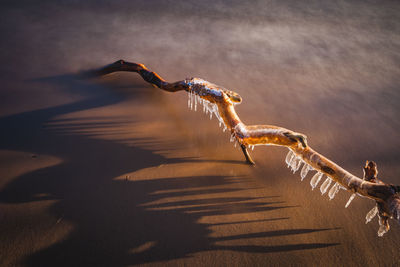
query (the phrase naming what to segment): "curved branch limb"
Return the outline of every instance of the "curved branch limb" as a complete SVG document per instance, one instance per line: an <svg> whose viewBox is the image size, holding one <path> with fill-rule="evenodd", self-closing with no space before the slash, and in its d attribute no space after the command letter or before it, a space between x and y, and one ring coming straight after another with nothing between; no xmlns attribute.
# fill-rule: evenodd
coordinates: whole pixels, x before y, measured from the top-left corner
<svg viewBox="0 0 400 267"><path fill-rule="evenodd" d="M188 91L188 86L185 81L180 81L172 83L167 82L160 76L157 73L149 71L143 64L140 64L129 62L123 60L119 60L98 70L91 71L88 75L93 76L100 76L113 73L122 71L131 72L135 72L141 75L142 78L146 81L157 87L166 91L173 92L184 90Z"/></svg>
<svg viewBox="0 0 400 267"><path fill-rule="evenodd" d="M291 147L292 146L300 146L304 148L308 146L307 145L306 136L281 127L268 125L253 125L247 126L242 123L236 125L234 129L238 138L240 138L240 142L245 144L252 145L275 145Z"/></svg>

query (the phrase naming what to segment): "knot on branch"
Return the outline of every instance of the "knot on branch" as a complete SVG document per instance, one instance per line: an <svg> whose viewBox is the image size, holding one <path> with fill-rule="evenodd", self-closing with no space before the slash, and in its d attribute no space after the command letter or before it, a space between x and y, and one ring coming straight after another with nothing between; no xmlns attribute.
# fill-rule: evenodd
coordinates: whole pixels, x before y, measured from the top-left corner
<svg viewBox="0 0 400 267"><path fill-rule="evenodd" d="M307 147L307 136L303 135L304 134L289 132L285 132L284 135L294 142L298 142L299 145L300 143L302 147L305 148Z"/></svg>
<svg viewBox="0 0 400 267"><path fill-rule="evenodd" d="M373 161L369 161L367 160L364 169L363 167L364 175L363 179L370 182L377 183L378 182L377 173L378 175L377 164Z"/></svg>
<svg viewBox="0 0 400 267"><path fill-rule="evenodd" d="M363 179L367 181L378 185L372 188L371 187L373 194L380 197L376 201L376 207L378 212L379 222L380 226L378 232L378 236L383 236L390 228L389 219L394 219L400 222L400 198L399 194L400 190L400 186L396 186L391 184L387 184L379 180L377 177L378 172L377 165L375 162L367 160L364 168L363 166L364 175Z"/></svg>

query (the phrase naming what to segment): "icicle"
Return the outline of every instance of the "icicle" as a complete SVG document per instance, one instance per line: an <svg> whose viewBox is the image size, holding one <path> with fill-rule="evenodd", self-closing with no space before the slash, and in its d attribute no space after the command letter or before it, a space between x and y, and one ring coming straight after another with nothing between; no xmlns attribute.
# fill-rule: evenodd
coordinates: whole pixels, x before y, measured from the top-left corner
<svg viewBox="0 0 400 267"><path fill-rule="evenodd" d="M332 181L332 179L328 177L327 178L323 183L320 188L321 194L324 195L329 187Z"/></svg>
<svg viewBox="0 0 400 267"><path fill-rule="evenodd" d="M297 158L295 154L290 162L290 167L292 171L294 171L292 170L296 167L294 166L297 166Z"/></svg>
<svg viewBox="0 0 400 267"><path fill-rule="evenodd" d="M355 198L356 194L357 193L353 193L350 197L347 203L346 202L345 208L347 208L353 200Z"/></svg>
<svg viewBox="0 0 400 267"><path fill-rule="evenodd" d="M293 155L294 157L294 153L293 151L289 149L289 151L285 159L286 164L289 166L290 166L290 162L291 162Z"/></svg>
<svg viewBox="0 0 400 267"><path fill-rule="evenodd" d="M253 145L252 145L252 149L253 151L255 146Z"/></svg>
<svg viewBox="0 0 400 267"><path fill-rule="evenodd" d="M323 174L324 173L318 172L311 178L310 184L312 188L312 190L317 186L323 175Z"/></svg>
<svg viewBox="0 0 400 267"><path fill-rule="evenodd" d="M380 226L377 233L379 237L382 237L386 232L387 234L388 230L385 224L382 223L381 218L378 214L379 218L379 224Z"/></svg>
<svg viewBox="0 0 400 267"><path fill-rule="evenodd" d="M291 162L291 166L290 164L291 169L293 172L294 174L297 170L297 168L299 164L298 162L300 161L300 158L295 155Z"/></svg>
<svg viewBox="0 0 400 267"><path fill-rule="evenodd" d="M306 177L308 173L312 168L311 166L306 163L305 163L302 169L300 174L301 176L301 181L303 181L305 177Z"/></svg>
<svg viewBox="0 0 400 267"><path fill-rule="evenodd" d="M389 231L387 230L386 226L382 225L381 224L377 233L379 237L381 237L386 233Z"/></svg>
<svg viewBox="0 0 400 267"><path fill-rule="evenodd" d="M190 110L194 109L193 108L193 93L191 90L190 95Z"/></svg>
<svg viewBox="0 0 400 267"><path fill-rule="evenodd" d="M230 138L230 142L233 142L235 139L235 133L232 133Z"/></svg>
<svg viewBox="0 0 400 267"><path fill-rule="evenodd" d="M366 218L366 224L367 224L377 215L378 211L378 209L376 205L374 208L373 208L367 213Z"/></svg>
<svg viewBox="0 0 400 267"><path fill-rule="evenodd" d="M211 121L212 117L213 112L210 112L210 119Z"/></svg>
<svg viewBox="0 0 400 267"><path fill-rule="evenodd" d="M198 97L199 96L195 95L195 101L194 110L197 111L197 105Z"/></svg>
<svg viewBox="0 0 400 267"><path fill-rule="evenodd" d="M294 174L297 170L299 170L301 166L304 162L303 160L299 158L298 163L294 171L293 170Z"/></svg>
<svg viewBox="0 0 400 267"><path fill-rule="evenodd" d="M224 132L228 129L227 128L224 124L223 132Z"/></svg>
<svg viewBox="0 0 400 267"><path fill-rule="evenodd" d="M219 122L219 126L220 128L222 124L220 123L222 122Z"/></svg>
<svg viewBox="0 0 400 267"><path fill-rule="evenodd" d="M330 200L332 200L339 191L340 187L340 185L336 182L329 191L328 195L329 195Z"/></svg>
<svg viewBox="0 0 400 267"><path fill-rule="evenodd" d="M288 161L288 165L287 166L288 168L292 166L292 162L294 161L296 157L295 153L294 152Z"/></svg>
<svg viewBox="0 0 400 267"><path fill-rule="evenodd" d="M191 110L193 110L193 108L195 100L195 94L192 90L191 104Z"/></svg>
<svg viewBox="0 0 400 267"><path fill-rule="evenodd" d="M235 141L234 146L236 148L237 141L236 143Z"/></svg>
<svg viewBox="0 0 400 267"><path fill-rule="evenodd" d="M188 108L190 108L190 91L188 91Z"/></svg>
<svg viewBox="0 0 400 267"><path fill-rule="evenodd" d="M190 110L191 102L191 98L192 94L190 90L188 93L188 107Z"/></svg>
<svg viewBox="0 0 400 267"><path fill-rule="evenodd" d="M295 158L293 161L292 159L292 163L291 167L294 174L300 167L303 162L300 157L295 156Z"/></svg>

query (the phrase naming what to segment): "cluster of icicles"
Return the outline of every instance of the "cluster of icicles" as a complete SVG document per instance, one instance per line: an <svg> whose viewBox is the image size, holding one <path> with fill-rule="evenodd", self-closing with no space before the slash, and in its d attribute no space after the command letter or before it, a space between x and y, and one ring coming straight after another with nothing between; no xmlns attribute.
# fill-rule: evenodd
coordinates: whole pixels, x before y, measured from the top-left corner
<svg viewBox="0 0 400 267"><path fill-rule="evenodd" d="M216 104L202 98L193 91L191 89L188 93L188 108L191 110L197 111L197 107L198 105L203 106L203 111L206 115L209 114L210 121L212 118L214 114L215 116L219 122L219 126L222 127L223 125L223 132L227 131L227 127L225 123L219 114L218 110L218 106ZM230 142L234 142L236 140L235 135L233 132L230 137ZM235 142L234 145L236 147L237 142ZM254 150L254 145L253 148Z"/></svg>
<svg viewBox="0 0 400 267"><path fill-rule="evenodd" d="M307 175L310 170L316 170L305 162L299 157L290 149L285 159L286 164L294 173L299 170L302 164L304 164L300 171L301 181L303 181ZM310 184L313 191L317 187L319 183L323 178L324 174L318 171L317 171L310 180ZM329 190L328 195L331 201L336 195L340 189L346 189L336 182ZM329 188L332 183L332 179L329 177L327 177L320 187L320 191L323 196L327 192ZM370 222L378 213L378 209L376 206L368 212L366 216L366 223ZM387 231L386 227L381 223L381 220L378 220L380 225L378 232L378 236L383 236ZM345 206L346 209L355 197L357 193L353 193L350 197Z"/></svg>
<svg viewBox="0 0 400 267"><path fill-rule="evenodd" d="M188 93L188 108L191 110L197 111L197 108L198 104L203 106L203 112L207 114L209 113L210 121L212 118L214 113L219 122L219 123L220 128L223 124L224 127L223 129L224 133L227 129L227 128L223 120L220 116L219 114L217 105L209 101L202 98L193 91L191 89Z"/></svg>
<svg viewBox="0 0 400 267"><path fill-rule="evenodd" d="M213 113L219 122L219 127L223 127L223 132L227 131L227 127L225 123L219 114L218 110L218 106L216 104L202 98L193 91L192 90L188 92L188 108L191 110L197 111L197 108L198 104L203 106L203 111L205 114L209 114L210 121L212 119L213 115ZM236 140L235 133L232 133L230 137L230 142L234 142L234 146L235 148L237 144ZM248 147L253 150L255 146L253 145L249 145Z"/></svg>
<svg viewBox="0 0 400 267"><path fill-rule="evenodd" d="M302 164L304 163L300 173L301 181L303 181L307 175L310 170L316 170L312 167L306 163L291 150L289 148L289 152L287 155L285 161L289 168L290 167L293 172L294 173L299 170ZM314 190L322 179L324 174L318 171L310 180L310 184L313 190ZM336 195L342 187L339 183L335 183L331 188L328 193L329 198L332 200ZM331 178L327 177L325 181L322 184L320 188L321 194L323 195L326 193L332 182ZM346 209L349 206L355 195L353 194L350 198L346 205Z"/></svg>

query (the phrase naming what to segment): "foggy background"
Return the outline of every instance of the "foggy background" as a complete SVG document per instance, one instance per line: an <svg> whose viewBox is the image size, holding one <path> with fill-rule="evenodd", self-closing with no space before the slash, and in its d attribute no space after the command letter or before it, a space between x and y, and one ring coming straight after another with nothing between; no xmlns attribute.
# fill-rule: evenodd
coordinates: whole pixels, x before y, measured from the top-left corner
<svg viewBox="0 0 400 267"><path fill-rule="evenodd" d="M307 135L310 146L359 177L366 159L378 163L379 175L385 182L399 184L400 142L398 138L400 106L400 4L396 1L119 1L3 1L0 18L1 46L0 82L1 164L0 202L3 215L0 219L2 259L6 264L55 265L77 263L103 265L157 264L242 265L306 264L315 265L393 265L399 263L400 229L396 222L390 221L392 228L384 238L376 237L377 221L364 225L365 213L374 206L371 200L357 198L347 210L344 206L350 194L342 191L335 201L329 201L288 171L283 164L286 149L258 147L251 153L258 165L254 168L243 165L241 152L230 145L228 135L218 129L216 121L187 109L185 93L170 94L156 90L133 74L125 73L92 80L81 80L76 73L109 64L119 59L143 64L170 82L192 77L199 77L239 93L244 100L236 109L244 123L278 125ZM162 201L151 197L157 190L228 185L233 183L250 190L236 196L226 195L228 191L219 191L218 199L212 196L205 203L204 196L192 195L198 201L183 203L187 194L169 195ZM278 209L275 218L287 218L276 225L260 221L272 219L259 214L258 204L235 207L237 201L253 201L266 196L279 196L282 202L296 209ZM224 222L231 223L244 218L256 222L227 229L209 226L221 222L216 219L236 212L243 215ZM207 213L192 217L191 206L218 205L218 214ZM153 202L185 207L190 210L168 209L152 213L145 207ZM60 227L44 237L46 223ZM178 177L187 177L179 186L165 182ZM129 186L121 186L121 180L135 177ZM250 235L267 227L272 227L267 234ZM297 226L303 229L292 233ZM223 205L228 201L233 208ZM236 236L229 240L228 233Z"/></svg>

